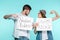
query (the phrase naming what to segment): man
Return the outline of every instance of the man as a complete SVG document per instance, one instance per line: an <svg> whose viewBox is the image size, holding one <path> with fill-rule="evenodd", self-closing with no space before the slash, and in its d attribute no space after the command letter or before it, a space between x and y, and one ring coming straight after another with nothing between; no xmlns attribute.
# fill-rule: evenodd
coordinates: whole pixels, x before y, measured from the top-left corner
<svg viewBox="0 0 60 40"><path fill-rule="evenodd" d="M28 16L30 11L31 11L31 7L30 6L26 4L26 5L23 6L23 9L20 15L16 14L6 15L5 14L4 19L10 19L14 20L15 26L14 35L14 39L17 40L29 40L29 35L30 37L29 32L30 31L24 30L16 30L18 29L18 25L20 25L20 24L19 20L20 21L19 19L18 21L19 17L24 16Z"/></svg>

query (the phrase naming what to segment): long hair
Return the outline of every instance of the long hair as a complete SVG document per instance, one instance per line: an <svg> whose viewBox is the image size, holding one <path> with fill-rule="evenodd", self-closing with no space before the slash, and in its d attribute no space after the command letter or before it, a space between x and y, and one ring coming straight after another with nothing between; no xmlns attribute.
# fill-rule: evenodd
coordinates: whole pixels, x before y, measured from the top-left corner
<svg viewBox="0 0 60 40"><path fill-rule="evenodd" d="M40 10L40 12L43 18L46 18L46 11L44 10ZM36 28L35 26L34 31L35 35L37 33Z"/></svg>
<svg viewBox="0 0 60 40"><path fill-rule="evenodd" d="M40 10L40 12L43 18L46 18L46 11L44 10Z"/></svg>

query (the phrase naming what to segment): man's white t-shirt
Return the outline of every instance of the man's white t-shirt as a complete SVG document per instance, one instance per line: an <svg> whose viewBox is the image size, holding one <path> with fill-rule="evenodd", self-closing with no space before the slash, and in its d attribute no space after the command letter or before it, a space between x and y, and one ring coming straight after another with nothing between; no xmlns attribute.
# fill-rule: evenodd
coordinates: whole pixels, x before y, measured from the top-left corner
<svg viewBox="0 0 60 40"><path fill-rule="evenodd" d="M25 15L19 14L18 17L14 18L15 17L10 17L10 19L13 19L15 24L14 25L14 37L19 38L21 36L22 36L26 37L30 39L30 35L28 30L20 30L19 28L20 24L19 20L20 22L19 17L23 16L26 17Z"/></svg>

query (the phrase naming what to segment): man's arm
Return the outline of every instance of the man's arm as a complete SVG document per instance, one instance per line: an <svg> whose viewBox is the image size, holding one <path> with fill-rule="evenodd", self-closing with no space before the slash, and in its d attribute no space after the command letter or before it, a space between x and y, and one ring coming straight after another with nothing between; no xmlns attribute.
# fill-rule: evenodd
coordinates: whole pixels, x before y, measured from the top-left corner
<svg viewBox="0 0 60 40"><path fill-rule="evenodd" d="M5 14L4 19L7 19L13 15L6 15Z"/></svg>
<svg viewBox="0 0 60 40"><path fill-rule="evenodd" d="M6 15L5 14L4 19L9 19L7 18L14 19L15 19L19 16L15 14L10 14L12 15Z"/></svg>
<svg viewBox="0 0 60 40"><path fill-rule="evenodd" d="M59 14L54 10L53 11L52 9L51 14L55 14L56 16L52 18L52 21L54 21L58 19L59 18L60 18Z"/></svg>

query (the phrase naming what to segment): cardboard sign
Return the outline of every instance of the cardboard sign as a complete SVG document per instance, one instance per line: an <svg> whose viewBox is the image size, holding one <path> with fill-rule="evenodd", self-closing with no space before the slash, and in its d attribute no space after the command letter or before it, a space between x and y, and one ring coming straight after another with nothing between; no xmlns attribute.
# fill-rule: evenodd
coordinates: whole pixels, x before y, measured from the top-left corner
<svg viewBox="0 0 60 40"><path fill-rule="evenodd" d="M38 31L48 31L52 30L52 19L50 18L39 18L35 21L38 23L39 23L39 24L36 29Z"/></svg>
<svg viewBox="0 0 60 40"><path fill-rule="evenodd" d="M19 29L26 30L32 30L33 26L32 27L33 23L33 18L25 16L21 16L19 19L20 24L19 27L20 25Z"/></svg>

